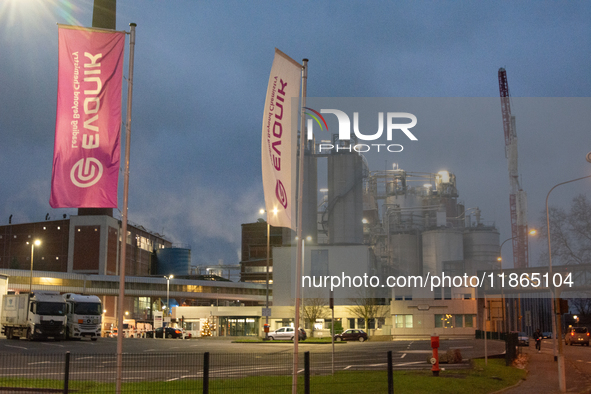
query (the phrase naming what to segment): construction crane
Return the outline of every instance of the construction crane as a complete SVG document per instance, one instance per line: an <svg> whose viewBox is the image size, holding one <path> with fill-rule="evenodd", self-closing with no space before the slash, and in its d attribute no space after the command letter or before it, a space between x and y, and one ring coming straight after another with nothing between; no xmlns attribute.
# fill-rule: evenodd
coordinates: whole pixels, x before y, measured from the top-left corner
<svg viewBox="0 0 591 394"><path fill-rule="evenodd" d="M527 197L525 191L520 187L518 171L518 157L517 140L515 118L511 113L511 108L509 91L506 72L505 68L500 68L498 72L499 86L505 141L505 155L508 161L508 166L510 185L510 209L512 236L513 254L514 268L526 268L529 266L528 257L528 243L527 204Z"/></svg>

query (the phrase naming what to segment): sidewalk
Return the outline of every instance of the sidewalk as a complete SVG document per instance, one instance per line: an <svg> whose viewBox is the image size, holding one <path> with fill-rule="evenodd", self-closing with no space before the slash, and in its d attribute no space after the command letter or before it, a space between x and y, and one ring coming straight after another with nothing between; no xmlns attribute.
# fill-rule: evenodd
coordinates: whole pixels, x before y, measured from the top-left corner
<svg viewBox="0 0 591 394"><path fill-rule="evenodd" d="M516 386L500 391L504 394L521 394L560 393L558 382L558 369L557 364L553 359L553 354L552 349L543 348L541 353L538 353L533 346L531 348L523 347L523 354L528 357L528 362L526 368L528 372L526 379ZM565 364L566 376L566 385L567 393L580 393L591 394L591 377L583 375L575 366L575 365L567 359Z"/></svg>

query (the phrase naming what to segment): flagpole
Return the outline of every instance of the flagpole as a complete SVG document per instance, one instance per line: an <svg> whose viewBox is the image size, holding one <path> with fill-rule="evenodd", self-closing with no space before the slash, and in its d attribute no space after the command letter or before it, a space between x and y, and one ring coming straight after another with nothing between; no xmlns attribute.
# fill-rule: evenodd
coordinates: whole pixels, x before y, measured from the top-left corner
<svg viewBox="0 0 591 394"><path fill-rule="evenodd" d="M128 191L129 187L130 138L131 126L132 99L134 59L135 35L135 29L137 25L134 23L130 23L130 50L129 61L128 84L128 96L126 116L126 138L125 157L124 180L124 191L121 232L121 255L119 263L119 270L120 274L117 315L118 324L117 341L117 366L116 393L121 394L122 376L123 330L123 326L125 283L125 271L127 232Z"/></svg>
<svg viewBox="0 0 591 394"><path fill-rule="evenodd" d="M303 109L306 105L307 69L308 59L303 59L302 70L301 106L300 109L301 118L300 125L299 158L298 197L297 220L297 244L295 290L295 306L294 335L293 369L292 382L292 394L297 394L298 357L299 336L300 302L300 284L301 278L302 246L302 224L304 165L304 147L305 135L304 131L305 121L305 113Z"/></svg>

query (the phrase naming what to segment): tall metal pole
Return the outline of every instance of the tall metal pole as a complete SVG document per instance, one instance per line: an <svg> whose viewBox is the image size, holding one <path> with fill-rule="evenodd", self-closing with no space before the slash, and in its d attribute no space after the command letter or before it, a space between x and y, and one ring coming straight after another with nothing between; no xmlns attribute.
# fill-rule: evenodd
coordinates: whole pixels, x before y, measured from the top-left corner
<svg viewBox="0 0 591 394"><path fill-rule="evenodd" d="M121 393L122 375L123 334L123 318L125 285L125 267L126 257L128 206L129 176L130 148L131 119L132 111L133 70L134 64L135 30L137 25L134 23L130 23L130 50L129 61L128 84L128 99L127 103L125 160L124 177L124 193L122 217L121 254L119 265L120 270L118 304L117 314L118 318L117 353L117 369L116 392L117 394Z"/></svg>
<svg viewBox="0 0 591 394"><path fill-rule="evenodd" d="M270 251L270 226L268 217L269 213L267 211L267 234L266 257L266 301L265 326L268 327L269 319L269 279L269 273ZM268 330L265 330L265 340L268 340Z"/></svg>
<svg viewBox="0 0 591 394"><path fill-rule="evenodd" d="M304 130L305 124L305 113L303 109L306 105L307 68L308 59L303 59L302 70L301 104L300 109L301 119L300 124L299 159L298 200L297 223L297 234L298 240L302 238L302 228L303 188L304 180L303 176L304 166L304 148L305 134ZM294 324L295 328L294 341L293 364L292 383L292 394L297 394L298 353L299 336L300 304L300 289L302 253L302 246L300 242L297 242L295 290L295 313Z"/></svg>
<svg viewBox="0 0 591 394"><path fill-rule="evenodd" d="M560 310L556 314L556 303L558 298L555 289L550 285L553 285L552 263L551 242L551 236L549 214L549 207L548 203L550 193L559 186L591 177L591 175L560 183L551 188L547 195L546 200L547 237L548 239L548 262L549 284L552 294L552 301L551 306L553 337L554 359L558 361L558 372L559 388L562 392L566 392L565 371L564 358L562 344L562 332Z"/></svg>
<svg viewBox="0 0 591 394"><path fill-rule="evenodd" d="M29 294L32 293L32 281L33 275L34 257L34 248L36 244L39 245L41 241L37 240L35 241L31 241L31 256L30 273Z"/></svg>

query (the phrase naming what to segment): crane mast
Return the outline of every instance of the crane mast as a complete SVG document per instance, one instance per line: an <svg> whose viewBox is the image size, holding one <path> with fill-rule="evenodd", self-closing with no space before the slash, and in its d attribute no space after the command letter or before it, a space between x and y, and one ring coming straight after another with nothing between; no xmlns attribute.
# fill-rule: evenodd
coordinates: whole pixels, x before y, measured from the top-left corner
<svg viewBox="0 0 591 394"><path fill-rule="evenodd" d="M498 72L499 85L505 142L505 155L508 161L508 168L510 184L510 209L512 236L513 256L514 268L525 268L529 266L528 257L528 241L527 206L527 199L525 191L519 186L517 140L515 118L511 113L510 97L506 72L505 68L500 68Z"/></svg>

